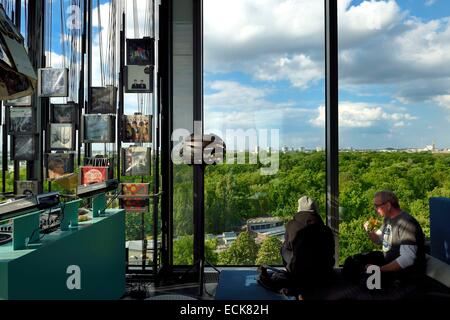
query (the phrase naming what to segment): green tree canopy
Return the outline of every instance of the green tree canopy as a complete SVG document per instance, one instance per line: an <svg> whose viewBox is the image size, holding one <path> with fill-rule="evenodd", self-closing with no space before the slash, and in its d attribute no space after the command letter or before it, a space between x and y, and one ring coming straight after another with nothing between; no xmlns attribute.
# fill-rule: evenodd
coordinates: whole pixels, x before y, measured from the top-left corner
<svg viewBox="0 0 450 320"><path fill-rule="evenodd" d="M282 245L282 241L277 237L273 236L269 236L263 241L259 250L256 262L257 265L261 265L265 264L270 265L281 265L282 261L280 251Z"/></svg>

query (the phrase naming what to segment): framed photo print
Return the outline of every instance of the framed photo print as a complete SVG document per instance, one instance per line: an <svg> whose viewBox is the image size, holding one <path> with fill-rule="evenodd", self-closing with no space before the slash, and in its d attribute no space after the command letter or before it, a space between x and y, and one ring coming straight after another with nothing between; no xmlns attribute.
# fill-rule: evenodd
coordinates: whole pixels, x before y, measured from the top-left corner
<svg viewBox="0 0 450 320"><path fill-rule="evenodd" d="M151 142L152 140L151 134L152 130L152 115L123 115L123 131L122 142Z"/></svg>
<svg viewBox="0 0 450 320"><path fill-rule="evenodd" d="M125 92L130 93L153 93L153 67L151 66L130 65L125 67L125 77L126 81Z"/></svg>
<svg viewBox="0 0 450 320"><path fill-rule="evenodd" d="M89 114L83 116L83 142L92 143L111 143L115 142L115 115Z"/></svg>
<svg viewBox="0 0 450 320"><path fill-rule="evenodd" d="M13 160L25 160L30 161L35 160L36 156L36 150L37 140L36 135L32 134L33 135L13 135L11 140L12 146L11 151L12 149L11 158Z"/></svg>
<svg viewBox="0 0 450 320"><path fill-rule="evenodd" d="M75 145L74 141L75 139L75 131L72 123L51 123L49 133L50 131L50 150L73 150Z"/></svg>
<svg viewBox="0 0 450 320"><path fill-rule="evenodd" d="M126 50L127 51L126 62L127 65L154 65L154 38L149 38L133 39L126 39Z"/></svg>
<svg viewBox="0 0 450 320"><path fill-rule="evenodd" d="M8 134L30 134L34 133L35 127L35 123L33 118L33 114L32 107L7 107L6 109L8 124Z"/></svg>
<svg viewBox="0 0 450 320"><path fill-rule="evenodd" d="M131 146L133 147L123 148L122 151L123 163L123 167L122 174L125 176L135 176L150 175L151 148L145 147Z"/></svg>
<svg viewBox="0 0 450 320"><path fill-rule="evenodd" d="M51 153L46 155L45 161L46 167L46 177L48 181L56 180L63 177L73 173L74 171L74 154L64 153Z"/></svg>
<svg viewBox="0 0 450 320"><path fill-rule="evenodd" d="M127 212L148 212L149 208L149 183L122 183L121 186L122 195L121 200L121 205L123 209Z"/></svg>
<svg viewBox="0 0 450 320"><path fill-rule="evenodd" d="M25 76L12 70L4 65L0 64L0 100L9 100L16 99L21 97L28 96L32 94L34 90L30 80Z"/></svg>
<svg viewBox="0 0 450 320"><path fill-rule="evenodd" d="M67 123L78 124L78 108L77 104L73 103L70 103L66 104L52 104L50 110L50 122L53 123Z"/></svg>
<svg viewBox="0 0 450 320"><path fill-rule="evenodd" d="M102 182L107 180L108 178L108 168L110 167L102 166L80 166L80 185L88 185L90 184Z"/></svg>
<svg viewBox="0 0 450 320"><path fill-rule="evenodd" d="M26 181L15 181L16 189L16 195L37 195L38 193L38 181L36 180L30 180Z"/></svg>
<svg viewBox="0 0 450 320"><path fill-rule="evenodd" d="M4 105L7 106L31 106L31 96L29 95L23 97L11 100L4 101Z"/></svg>
<svg viewBox="0 0 450 320"><path fill-rule="evenodd" d="M38 97L68 97L68 68L39 68L38 71Z"/></svg>
<svg viewBox="0 0 450 320"><path fill-rule="evenodd" d="M117 91L117 87L111 86L104 87L90 87L90 103L89 114L115 114L116 112Z"/></svg>

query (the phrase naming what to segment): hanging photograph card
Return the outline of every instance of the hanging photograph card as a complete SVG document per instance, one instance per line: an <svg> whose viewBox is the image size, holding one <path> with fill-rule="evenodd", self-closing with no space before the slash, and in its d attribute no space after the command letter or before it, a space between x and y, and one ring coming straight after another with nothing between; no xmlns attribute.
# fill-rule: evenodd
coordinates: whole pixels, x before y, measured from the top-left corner
<svg viewBox="0 0 450 320"><path fill-rule="evenodd" d="M68 68L42 68L38 70L38 97L68 97Z"/></svg>
<svg viewBox="0 0 450 320"><path fill-rule="evenodd" d="M154 65L154 38L142 38L140 39L126 39L127 58L126 65Z"/></svg>
<svg viewBox="0 0 450 320"><path fill-rule="evenodd" d="M75 145L74 140L75 142L75 131L73 125L70 123L51 123L49 133L50 131L50 150L74 150Z"/></svg>
<svg viewBox="0 0 450 320"><path fill-rule="evenodd" d="M4 101L4 106L31 106L31 95L27 96L11 100L8 100Z"/></svg>
<svg viewBox="0 0 450 320"><path fill-rule="evenodd" d="M121 200L121 205L123 209L127 212L148 212L149 208L149 183L122 183L121 186L122 195Z"/></svg>
<svg viewBox="0 0 450 320"><path fill-rule="evenodd" d="M81 166L80 169L80 185L87 185L106 181L108 178L108 168L110 167L102 166L104 167L98 166Z"/></svg>
<svg viewBox="0 0 450 320"><path fill-rule="evenodd" d="M35 134L31 135L13 135L11 140L12 146L11 159L16 160L26 160L30 161L35 160L36 156L37 139Z"/></svg>
<svg viewBox="0 0 450 320"><path fill-rule="evenodd" d="M152 127L152 115L123 115L123 133L122 142L143 142L147 143L152 141L151 137Z"/></svg>
<svg viewBox="0 0 450 320"><path fill-rule="evenodd" d="M133 147L124 148L122 149L123 167L122 174L125 176L137 176L150 175L151 148L145 147L131 146Z"/></svg>
<svg viewBox="0 0 450 320"><path fill-rule="evenodd" d="M89 114L116 114L117 88L112 86L108 86L104 87L90 87L90 99Z"/></svg>
<svg viewBox="0 0 450 320"><path fill-rule="evenodd" d="M12 70L6 66L0 64L0 100L9 100L16 99L21 97L28 96L32 94L34 89L29 79L25 76L19 73Z"/></svg>
<svg viewBox="0 0 450 320"><path fill-rule="evenodd" d="M50 121L53 123L67 123L78 124L78 108L77 104L73 103L69 103L67 104L53 104L51 105L50 114Z"/></svg>
<svg viewBox="0 0 450 320"><path fill-rule="evenodd" d="M34 133L35 127L35 122L33 118L33 112L31 107L6 107L6 114L8 122L8 134L29 134Z"/></svg>
<svg viewBox="0 0 450 320"><path fill-rule="evenodd" d="M125 92L130 93L153 93L153 67L151 66L130 65L125 67L125 77L126 81Z"/></svg>
<svg viewBox="0 0 450 320"><path fill-rule="evenodd" d="M20 196L23 195L37 195L38 193L38 181L34 180L30 180L26 181L15 181L16 189L16 195Z"/></svg>
<svg viewBox="0 0 450 320"><path fill-rule="evenodd" d="M113 115L92 114L88 114L83 116L83 142L94 143L111 143L115 142L115 116Z"/></svg>
<svg viewBox="0 0 450 320"><path fill-rule="evenodd" d="M45 161L46 167L46 178L50 181L59 179L69 175L74 172L74 154L64 153L51 153L46 155Z"/></svg>

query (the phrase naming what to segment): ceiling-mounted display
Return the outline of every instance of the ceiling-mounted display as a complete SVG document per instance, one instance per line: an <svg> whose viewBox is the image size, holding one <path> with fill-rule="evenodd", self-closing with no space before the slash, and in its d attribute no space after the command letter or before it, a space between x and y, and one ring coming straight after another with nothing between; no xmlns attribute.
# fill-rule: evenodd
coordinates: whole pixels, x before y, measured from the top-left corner
<svg viewBox="0 0 450 320"><path fill-rule="evenodd" d="M154 65L154 39L146 37L147 38L135 39L126 39L126 47L127 51L126 56L127 57L126 62L127 65Z"/></svg>
<svg viewBox="0 0 450 320"><path fill-rule="evenodd" d="M126 81L125 92L130 93L153 93L153 67L148 65L146 66L134 65L130 65L125 67L125 77Z"/></svg>
<svg viewBox="0 0 450 320"><path fill-rule="evenodd" d="M68 97L68 68L42 68L38 70L38 97Z"/></svg>
<svg viewBox="0 0 450 320"><path fill-rule="evenodd" d="M6 114L8 126L8 134L29 134L34 132L35 128L35 122L33 118L33 112L31 107L6 107Z"/></svg>
<svg viewBox="0 0 450 320"><path fill-rule="evenodd" d="M151 127L152 119L152 115L123 115L123 133L122 142L151 142L151 137L152 125Z"/></svg>
<svg viewBox="0 0 450 320"><path fill-rule="evenodd" d="M89 114L115 114L116 112L117 91L117 87L111 86L104 87L90 87L90 97Z"/></svg>
<svg viewBox="0 0 450 320"><path fill-rule="evenodd" d="M115 115L91 114L85 114L83 117L83 142L92 143L111 143L115 142Z"/></svg>

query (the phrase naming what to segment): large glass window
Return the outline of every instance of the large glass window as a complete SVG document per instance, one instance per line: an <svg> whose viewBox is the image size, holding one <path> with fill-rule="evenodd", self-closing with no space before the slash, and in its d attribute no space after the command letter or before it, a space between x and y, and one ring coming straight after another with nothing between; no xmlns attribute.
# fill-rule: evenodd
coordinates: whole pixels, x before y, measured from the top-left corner
<svg viewBox="0 0 450 320"><path fill-rule="evenodd" d="M173 11L173 123L174 132L172 134L174 141L174 149L181 145L183 138L193 132L193 75L194 71L193 62L193 27L192 29L193 18L192 1L174 0ZM181 163L175 163L173 169L173 228L174 232L173 247L173 265L193 265L193 170L191 166Z"/></svg>
<svg viewBox="0 0 450 320"><path fill-rule="evenodd" d="M341 264L348 255L373 248L363 230L362 224L370 217L378 217L373 209L373 196L376 191L390 189L398 195L401 207L417 218L427 236L429 236L429 198L433 196L450 196L449 146L450 140L448 133L450 98L450 75L448 51L450 47L450 27L449 20L450 4L446 1L416 1L398 0L394 1L339 1L340 77L339 129L340 133L340 203L341 207L340 244L340 258Z"/></svg>
<svg viewBox="0 0 450 320"><path fill-rule="evenodd" d="M205 133L215 133L225 140L226 146L225 164L207 167L205 177L205 211L206 255L210 262L223 265L282 264L279 252L284 234L284 225L297 212L297 200L303 195L308 195L316 199L325 220L324 85L324 1L310 0L271 0L261 3L250 0L204 0L204 120Z"/></svg>

